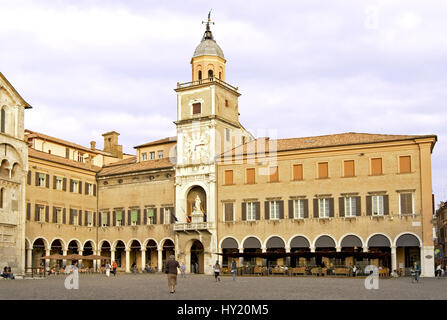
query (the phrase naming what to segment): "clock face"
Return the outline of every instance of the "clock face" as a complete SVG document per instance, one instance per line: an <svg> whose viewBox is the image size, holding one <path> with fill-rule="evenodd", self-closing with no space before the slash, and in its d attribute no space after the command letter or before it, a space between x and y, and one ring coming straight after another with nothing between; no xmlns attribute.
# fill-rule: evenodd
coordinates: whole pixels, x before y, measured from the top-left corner
<svg viewBox="0 0 447 320"><path fill-rule="evenodd" d="M194 132L190 134L184 134L184 163L200 163L205 162L209 160L209 152L208 148L209 138L208 133Z"/></svg>

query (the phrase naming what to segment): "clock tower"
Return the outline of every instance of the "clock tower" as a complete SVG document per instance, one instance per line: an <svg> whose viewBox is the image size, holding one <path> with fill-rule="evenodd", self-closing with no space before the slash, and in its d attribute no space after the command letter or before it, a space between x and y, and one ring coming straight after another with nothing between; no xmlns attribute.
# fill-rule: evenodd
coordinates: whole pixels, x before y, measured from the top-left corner
<svg viewBox="0 0 447 320"><path fill-rule="evenodd" d="M217 200L216 166L215 157L237 145L253 139L252 135L245 130L239 122L238 99L240 95L237 88L225 82L226 75L225 66L226 61L222 50L215 40L210 27L213 23L208 14L208 20L204 22L206 29L201 41L195 50L191 60L192 70L192 81L184 83L177 83L177 121L175 122L177 131L176 195L176 216L178 220L174 227L176 239L178 259L185 262L187 270L197 262L199 266L199 272L212 273L212 266L218 258L215 254L217 250L217 237L216 233L217 217L219 210Z"/></svg>

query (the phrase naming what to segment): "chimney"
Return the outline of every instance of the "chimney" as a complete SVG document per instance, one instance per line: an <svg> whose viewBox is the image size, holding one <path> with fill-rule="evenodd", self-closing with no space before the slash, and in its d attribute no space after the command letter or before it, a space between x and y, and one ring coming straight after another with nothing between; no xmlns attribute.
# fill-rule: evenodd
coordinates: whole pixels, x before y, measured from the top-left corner
<svg viewBox="0 0 447 320"><path fill-rule="evenodd" d="M96 148L96 142L95 141L91 141L90 144L92 150L95 150Z"/></svg>

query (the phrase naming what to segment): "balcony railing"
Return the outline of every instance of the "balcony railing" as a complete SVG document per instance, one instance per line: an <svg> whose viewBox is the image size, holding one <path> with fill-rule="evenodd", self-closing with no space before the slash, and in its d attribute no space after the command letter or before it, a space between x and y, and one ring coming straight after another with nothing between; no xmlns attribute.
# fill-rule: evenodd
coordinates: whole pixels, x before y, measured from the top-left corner
<svg viewBox="0 0 447 320"><path fill-rule="evenodd" d="M207 230L213 227L213 224L208 222L200 222L198 223L175 223L174 226L174 231L190 231Z"/></svg>
<svg viewBox="0 0 447 320"><path fill-rule="evenodd" d="M235 87L217 78L212 77L206 79L198 80L190 82L182 83L177 83L177 89L190 87L203 84L216 82L232 90L237 91L238 91L238 87Z"/></svg>

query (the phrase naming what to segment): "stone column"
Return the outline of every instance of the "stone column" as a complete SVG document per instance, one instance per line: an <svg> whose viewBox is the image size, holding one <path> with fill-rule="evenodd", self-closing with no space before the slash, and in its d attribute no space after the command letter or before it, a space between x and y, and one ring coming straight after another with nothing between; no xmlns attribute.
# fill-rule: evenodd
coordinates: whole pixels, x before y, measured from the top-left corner
<svg viewBox="0 0 447 320"><path fill-rule="evenodd" d="M83 261L81 258L79 261L78 259L78 268L81 268L82 264L82 260ZM78 254L82 256L83 255L83 251L81 250L79 250Z"/></svg>
<svg viewBox="0 0 447 320"><path fill-rule="evenodd" d="M310 252L315 252L315 247L310 247Z"/></svg>
<svg viewBox="0 0 447 320"><path fill-rule="evenodd" d="M47 268L48 266L49 268L50 259L45 259L45 272ZM45 255L48 256L49 256L51 252L50 253L50 249L46 249L45 251Z"/></svg>
<svg viewBox="0 0 447 320"><path fill-rule="evenodd" d="M239 263L238 267L241 267L242 266L244 262L244 258L243 257L239 257ZM243 247L242 249L241 247L239 250L239 253L243 253L244 251Z"/></svg>
<svg viewBox="0 0 447 320"><path fill-rule="evenodd" d="M291 263L291 257L289 256L287 256L285 260L285 265L288 267L290 267ZM286 253L290 253L290 247L287 247L286 245L285 249Z"/></svg>
<svg viewBox="0 0 447 320"><path fill-rule="evenodd" d="M27 251L27 256L26 267L28 268L32 268L32 248L28 248Z"/></svg>
<svg viewBox="0 0 447 320"><path fill-rule="evenodd" d="M145 270L146 262L146 249L141 249L141 270L143 273L144 268Z"/></svg>
<svg viewBox="0 0 447 320"><path fill-rule="evenodd" d="M67 265L67 261L68 260L64 259L63 258L62 263L64 267L64 269ZM68 250L64 249L63 250L63 256L67 256L68 252Z"/></svg>
<svg viewBox="0 0 447 320"><path fill-rule="evenodd" d="M336 252L341 252L341 247L339 246L336 247Z"/></svg>
<svg viewBox="0 0 447 320"><path fill-rule="evenodd" d="M391 246L391 273L395 273L394 272L397 268L397 259L396 248L395 246Z"/></svg>
<svg viewBox="0 0 447 320"><path fill-rule="evenodd" d="M163 249L161 248L159 248L157 249L158 253L158 260L157 258L158 271L161 272L162 270L162 257Z"/></svg>
<svg viewBox="0 0 447 320"><path fill-rule="evenodd" d="M111 249L111 264L114 260L115 262L115 250Z"/></svg>
<svg viewBox="0 0 447 320"><path fill-rule="evenodd" d="M125 251L125 271L126 273L130 273L130 251L131 250L127 249Z"/></svg>

